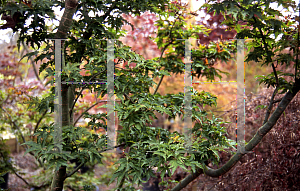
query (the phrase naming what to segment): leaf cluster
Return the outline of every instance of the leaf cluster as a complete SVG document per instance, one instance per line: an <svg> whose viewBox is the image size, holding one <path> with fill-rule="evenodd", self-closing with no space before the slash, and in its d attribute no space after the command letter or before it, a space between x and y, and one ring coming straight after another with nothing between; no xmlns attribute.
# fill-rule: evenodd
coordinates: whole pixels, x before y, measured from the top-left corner
<svg viewBox="0 0 300 191"><path fill-rule="evenodd" d="M88 161L92 163L96 161L101 162L102 154L101 156L100 152L106 149L106 136L100 136L97 134L89 132L86 128L82 127L78 127L68 126L63 127L61 137L59 137L58 133L54 125L49 126L45 126L38 130L35 134L37 137L37 142L30 141L23 143L31 147L27 150L26 150L25 154L32 151L44 162L48 164L47 168L51 168L54 164L57 170L61 166L68 166L67 161L74 159L79 159L79 161L84 163Z"/></svg>

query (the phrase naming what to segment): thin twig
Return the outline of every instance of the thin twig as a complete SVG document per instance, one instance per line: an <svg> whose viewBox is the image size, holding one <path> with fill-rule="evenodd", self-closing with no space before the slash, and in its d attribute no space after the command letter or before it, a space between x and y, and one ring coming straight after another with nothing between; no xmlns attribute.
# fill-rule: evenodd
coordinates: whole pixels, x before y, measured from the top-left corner
<svg viewBox="0 0 300 191"><path fill-rule="evenodd" d="M116 7L118 0L117 0L114 2L115 3L111 5L113 6L109 7L109 8L103 16L100 17L103 17L103 22L105 20L108 15L109 17L109 15L114 8L116 8Z"/></svg>
<svg viewBox="0 0 300 191"><path fill-rule="evenodd" d="M45 110L45 111L42 115L37 122L36 126L35 127L34 132L36 132L37 128L38 130L39 125L44 117L47 113L47 110Z"/></svg>
<svg viewBox="0 0 300 191"><path fill-rule="evenodd" d="M132 104L136 103L129 97L130 96L125 93L122 94L126 97L125 98L129 99L132 103Z"/></svg>
<svg viewBox="0 0 300 191"><path fill-rule="evenodd" d="M100 153L107 152L105 151L111 150L115 148L122 147L126 145L127 144L123 143L122 144L115 146L111 148L100 151L98 152Z"/></svg>
<svg viewBox="0 0 300 191"><path fill-rule="evenodd" d="M272 64L271 64L275 78L277 86L278 88L279 84L279 81L276 69L273 62L272 61L271 59ZM260 27L256 27L258 28L262 38L264 46L265 51L268 52L268 48L267 44L265 40L265 36L264 36L262 31ZM257 22L257 21L254 15L253 18L255 22L256 24Z"/></svg>
<svg viewBox="0 0 300 191"><path fill-rule="evenodd" d="M86 162L82 162L79 166L76 167L73 171L66 175L66 179L67 178L71 176L77 172L85 163ZM113 149L119 147L125 146L127 144L124 143L119 145L112 147L114 148L108 149L106 149L99 152L100 153Z"/></svg>
<svg viewBox="0 0 300 191"><path fill-rule="evenodd" d="M159 63L160 63L164 52L168 46L172 44L172 42L170 42L166 45L165 46L163 49L159 59ZM154 95L157 93L158 89L159 88L164 77L164 75L161 76L163 77L161 77L159 82L158 85L157 85L155 90L153 94Z"/></svg>
<svg viewBox="0 0 300 191"><path fill-rule="evenodd" d="M72 176L74 174L86 163L84 162L81 163L81 164L74 169L71 173L67 174L65 179Z"/></svg>
<svg viewBox="0 0 300 191"><path fill-rule="evenodd" d="M172 44L174 42L172 41L170 42L164 46L163 50L162 51L159 59L159 63L160 63L163 55L168 46ZM170 34L169 38L172 39L172 30L174 27L177 20L181 15L180 13L176 19L175 19L174 23L171 28L169 34ZM163 74L157 86L156 87L156 88L153 94L154 95L157 93L158 89L160 86L164 77L164 76Z"/></svg>
<svg viewBox="0 0 300 191"><path fill-rule="evenodd" d="M268 52L268 48L267 44L265 40L265 36L264 36L262 31L261 28L257 27L258 28L262 38L264 46L265 51ZM271 63L273 71L276 81L277 86L279 86L279 80L278 78L276 69L273 62L272 61L272 65ZM237 3L235 5L241 9L244 10L246 9L244 8ZM257 21L254 15L253 17L254 21L257 25ZM277 61L278 63L278 60Z"/></svg>
<svg viewBox="0 0 300 191"><path fill-rule="evenodd" d="M263 125L268 121L269 117L270 114L273 107L274 101L273 103L274 99L275 95L276 95L278 90L278 86L277 86L272 95L270 101L268 108L266 112L264 120L262 125Z"/></svg>
<svg viewBox="0 0 300 191"><path fill-rule="evenodd" d="M12 172L26 184L27 186L32 187L37 189L42 188L46 186L50 185L50 183L43 184L39 186L36 186L32 184L27 182L27 180L26 180L16 172L16 171L10 162L6 161L4 161L9 167ZM1 157L5 157L2 155L4 154L0 152L0 154L3 156Z"/></svg>
<svg viewBox="0 0 300 191"><path fill-rule="evenodd" d="M153 94L156 94L158 90L158 88L159 88L164 77L164 75L161 76L163 77L161 77L159 82L158 85L157 85L155 90Z"/></svg>
<svg viewBox="0 0 300 191"><path fill-rule="evenodd" d="M44 87L45 87L45 86L41 79L40 78L36 68L34 64L34 62L31 56L29 59L34 71L34 73L36 77ZM24 42L22 43L24 48L26 51L26 52L30 52L28 48L25 44Z"/></svg>
<svg viewBox="0 0 300 191"><path fill-rule="evenodd" d="M99 101L98 101L88 108L83 112L82 113L76 120L74 123L74 127L78 121L85 113L98 104L102 102L107 102L107 100L101 100Z"/></svg>
<svg viewBox="0 0 300 191"><path fill-rule="evenodd" d="M21 177L13 168L11 169L15 175L23 181L26 185L31 186L33 185L29 184L23 177Z"/></svg>
<svg viewBox="0 0 300 191"><path fill-rule="evenodd" d="M83 91L86 87L88 84L85 84L82 88L81 90L75 99L71 108L70 107L70 112L74 109L75 105ZM105 70L101 72L93 75L89 80L90 82L92 80L97 76L106 71L107 70Z"/></svg>

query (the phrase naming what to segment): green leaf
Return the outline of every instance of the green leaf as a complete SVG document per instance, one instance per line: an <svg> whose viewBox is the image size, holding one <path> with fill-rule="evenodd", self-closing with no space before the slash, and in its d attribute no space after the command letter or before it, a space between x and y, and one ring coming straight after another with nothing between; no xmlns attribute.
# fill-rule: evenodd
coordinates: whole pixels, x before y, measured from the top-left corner
<svg viewBox="0 0 300 191"><path fill-rule="evenodd" d="M178 160L171 160L169 164L171 169L172 169L172 174L171 174L172 176L175 172L175 171L179 165L177 161Z"/></svg>

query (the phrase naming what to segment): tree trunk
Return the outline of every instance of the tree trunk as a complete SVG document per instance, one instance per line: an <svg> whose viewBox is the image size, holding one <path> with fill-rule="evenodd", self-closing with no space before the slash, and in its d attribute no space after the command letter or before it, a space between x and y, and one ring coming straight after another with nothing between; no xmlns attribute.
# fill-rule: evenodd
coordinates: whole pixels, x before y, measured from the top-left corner
<svg viewBox="0 0 300 191"><path fill-rule="evenodd" d="M57 33L55 34L55 38L58 39L65 39L67 38L67 34L69 31L71 27L72 23L72 18L76 11L77 10L78 0L66 0L65 3L65 9L59 25ZM71 95L72 90L73 89L68 86L70 85L63 84L61 85L62 107L62 126L67 126L71 124L70 118L73 119L73 115L70 116L70 103L74 101L74 96ZM51 187L51 191L62 191L63 189L64 180L66 179L66 166L61 166L58 171L55 172L52 182ZM64 51L62 49L62 55ZM63 61L64 63L64 58Z"/></svg>
<svg viewBox="0 0 300 191"><path fill-rule="evenodd" d="M60 167L58 171L55 172L52 182L51 187L51 191L62 191L63 189L63 185L66 175L66 168L67 167L63 166L61 167Z"/></svg>
<svg viewBox="0 0 300 191"><path fill-rule="evenodd" d="M62 84L61 88L62 104L62 126L66 126L70 125L70 116L69 111L68 96L68 92L69 86L65 84ZM61 166L58 171L55 172L52 182L51 187L51 191L62 191L63 189L63 184L66 177L66 166Z"/></svg>

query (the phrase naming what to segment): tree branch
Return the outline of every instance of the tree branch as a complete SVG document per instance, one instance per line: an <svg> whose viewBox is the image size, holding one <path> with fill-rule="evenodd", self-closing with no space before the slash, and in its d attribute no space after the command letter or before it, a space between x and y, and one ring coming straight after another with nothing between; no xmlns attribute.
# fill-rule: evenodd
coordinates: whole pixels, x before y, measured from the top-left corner
<svg viewBox="0 0 300 191"><path fill-rule="evenodd" d="M157 85L155 90L153 94L154 95L157 93L158 89L159 88L164 77L164 75L161 76L163 77L161 77L159 82L158 85ZM163 49L159 59L159 61L160 63L164 52L169 45L173 43L171 42L170 42L166 45L165 46Z"/></svg>
<svg viewBox="0 0 300 191"><path fill-rule="evenodd" d="M159 82L157 86L156 87L155 91L154 91L153 95L157 93L158 89L160 86L164 77L164 75L161 76L163 77L161 77Z"/></svg>
<svg viewBox="0 0 300 191"><path fill-rule="evenodd" d="M62 17L61 18L60 25L59 23L58 29L55 35L55 38L60 39L65 39L67 38L67 34L69 31L71 27L72 23L73 19L72 21L73 16L77 10L78 0L66 0L65 3L65 9Z"/></svg>
<svg viewBox="0 0 300 191"><path fill-rule="evenodd" d="M112 5L105 13L102 17L103 17L103 22L105 20L108 15L109 15L114 8L116 8L116 3L117 5L118 0L117 0L113 3L115 4L112 4Z"/></svg>
<svg viewBox="0 0 300 191"><path fill-rule="evenodd" d="M283 99L281 98L274 100L273 103L277 103L281 101Z"/></svg>
<svg viewBox="0 0 300 191"><path fill-rule="evenodd" d="M172 41L170 42L164 46L163 50L162 51L159 59L159 63L160 63L163 55L168 46L172 44L174 42ZM172 31L178 18L182 15L180 13L175 20L174 23L171 28L169 34L169 38L172 39ZM164 76L163 74L157 86L156 87L156 88L153 94L154 95L157 93L158 89L160 86L164 77Z"/></svg>
<svg viewBox="0 0 300 191"><path fill-rule="evenodd" d="M270 101L269 105L267 109L263 123L263 125L267 122L271 111L273 107L274 102L274 98L278 90L278 86L277 86L273 93L271 98Z"/></svg>
<svg viewBox="0 0 300 191"><path fill-rule="evenodd" d="M75 99L72 105L72 107L71 107L69 112L71 113L73 110L75 106L75 105L83 91L86 87L88 84L85 84L82 88L78 95ZM107 70L105 70L101 72L93 75L89 80L90 82L92 80L97 76L106 71Z"/></svg>
<svg viewBox="0 0 300 191"><path fill-rule="evenodd" d="M45 86L41 79L40 78L34 63L34 59L33 61L32 57L28 58L30 59L30 62L33 68L34 72L35 75L38 80L38 82L39 80L41 84L45 87ZM22 42L23 46L27 53L29 53L30 52L28 48L25 44L26 43Z"/></svg>
<svg viewBox="0 0 300 191"><path fill-rule="evenodd" d="M27 180L23 178L23 177L18 174L10 162L6 161L4 161L8 166L11 171L27 185L27 186L32 187L38 189L42 188L46 186L50 185L50 183L43 184L39 186L36 186L32 184L27 182ZM4 159L3 153L0 152L0 153Z"/></svg>
<svg viewBox="0 0 300 191"><path fill-rule="evenodd" d="M267 44L265 40L265 36L264 36L262 31L260 27L256 27L258 28L262 38L264 46L265 51L268 52L268 48ZM276 69L273 62L272 61L271 59L272 64L271 64L273 71L276 81L277 87L279 86L279 81ZM254 15L253 18L255 22L256 24L257 22L257 21Z"/></svg>
<svg viewBox="0 0 300 191"><path fill-rule="evenodd" d="M42 115L37 122L37 123L34 129L34 132L36 132L36 131L39 126L39 125L44 117L47 113L47 110L45 110L45 111Z"/></svg>
<svg viewBox="0 0 300 191"><path fill-rule="evenodd" d="M68 174L67 174L66 178L70 177L78 171L85 163L83 162L78 166L73 170L73 171Z"/></svg>
<svg viewBox="0 0 300 191"><path fill-rule="evenodd" d="M98 152L100 153L107 152L105 151L111 150L115 148L121 147L126 145L127 144L123 143L122 144L115 146L111 148L100 151Z"/></svg>
<svg viewBox="0 0 300 191"><path fill-rule="evenodd" d="M74 123L74 127L79 120L84 114L84 113L88 111L92 108L98 104L102 102L107 102L107 100L102 100L98 101L88 108L78 117Z"/></svg>
<svg viewBox="0 0 300 191"><path fill-rule="evenodd" d="M203 174L203 170L201 168L197 168L195 173L192 172L192 173L178 183L175 187L170 190L173 191L179 191L184 188L191 182L195 179L200 175Z"/></svg>
<svg viewBox="0 0 300 191"><path fill-rule="evenodd" d="M65 3L65 7L64 12L59 24L58 29L54 37L54 38L59 39L65 39L67 38L67 34L70 30L72 25L73 17L77 10L78 2L78 0L66 0ZM62 122L61 126L66 126L70 125L70 110L68 98L68 85L62 84L61 88L62 108L62 114L61 118ZM58 170L54 172L54 174L51 185L51 191L62 191L65 178L67 174L66 173L66 166L62 165ZM64 47L63 45L62 43L62 47ZM63 61L64 63L64 59L63 57Z"/></svg>
<svg viewBox="0 0 300 191"><path fill-rule="evenodd" d="M71 172L67 174L66 178L70 177L78 171L85 163L86 162L83 162L78 166ZM112 147L114 148L109 149L105 149L105 150L98 152L100 153L113 149L119 147L127 145L124 143L119 145Z"/></svg>
<svg viewBox="0 0 300 191"><path fill-rule="evenodd" d="M130 96L125 93L122 94L126 97L124 98L126 98L131 101L132 104L136 103L129 97Z"/></svg>
<svg viewBox="0 0 300 191"><path fill-rule="evenodd" d="M260 143L262 139L273 127L286 108L300 89L300 79L296 79L295 83L292 89L287 92L270 118L267 123L266 123L261 127L258 130L254 136L245 147L242 147L240 151L239 149L236 154L232 156L232 158L224 165L221 168L217 169L213 169L206 166L204 168L203 172L207 175L213 177L217 177L222 175L229 171L241 158L241 157L247 153L247 151L251 151L254 147ZM202 174L202 169L198 168L196 172L197 173L192 173L189 175L184 179L177 184L171 191L178 191L185 187L187 185L201 174Z"/></svg>

